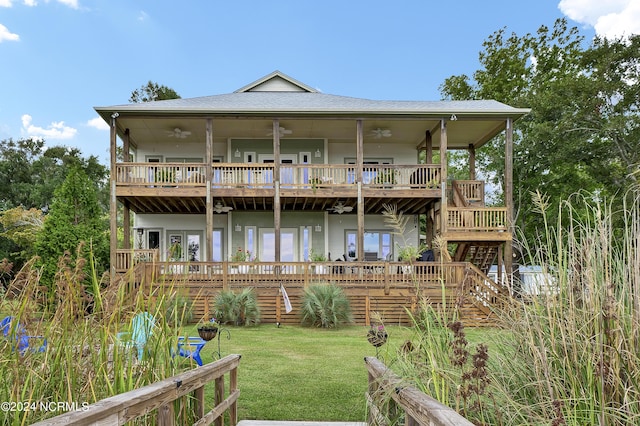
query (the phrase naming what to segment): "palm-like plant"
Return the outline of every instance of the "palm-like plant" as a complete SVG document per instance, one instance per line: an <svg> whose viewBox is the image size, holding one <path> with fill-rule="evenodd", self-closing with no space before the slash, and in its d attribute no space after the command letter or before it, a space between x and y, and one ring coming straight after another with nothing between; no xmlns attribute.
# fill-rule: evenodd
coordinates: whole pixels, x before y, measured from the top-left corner
<svg viewBox="0 0 640 426"><path fill-rule="evenodd" d="M343 290L339 286L332 284L318 284L310 286L306 289L303 296L302 311L302 324L326 328L330 328L349 323L353 321L351 310L350 303Z"/></svg>
<svg viewBox="0 0 640 426"><path fill-rule="evenodd" d="M239 293L235 293L230 290L220 292L216 297L214 303L214 309L215 315L220 323L231 323L237 325L254 325L260 323L260 311L254 289L249 287L244 289Z"/></svg>

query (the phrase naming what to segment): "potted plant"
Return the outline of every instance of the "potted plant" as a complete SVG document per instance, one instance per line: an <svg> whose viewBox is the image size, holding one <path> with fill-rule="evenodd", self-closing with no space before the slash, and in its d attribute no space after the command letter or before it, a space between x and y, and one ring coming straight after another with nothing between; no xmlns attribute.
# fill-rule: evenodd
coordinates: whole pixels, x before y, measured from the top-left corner
<svg viewBox="0 0 640 426"><path fill-rule="evenodd" d="M249 250L244 250L240 246L231 256L229 261L238 263L242 262L251 262L255 260L252 254ZM237 265L236 268L240 273L247 273L249 270L249 265Z"/></svg>
<svg viewBox="0 0 640 426"><path fill-rule="evenodd" d="M403 273L411 273L412 269L412 264L418 259L419 259L422 253L425 249L425 247L418 247L408 245L400 248L398 253L399 261L403 262L407 262L411 265L402 266Z"/></svg>
<svg viewBox="0 0 640 426"><path fill-rule="evenodd" d="M215 318L211 318L208 322L205 322L197 326L197 330L199 335L203 340L207 341L211 340L216 337L219 329L218 324Z"/></svg>
<svg viewBox="0 0 640 426"><path fill-rule="evenodd" d="M313 178L309 178L308 183L310 184L313 191L315 194L317 187L322 183L322 179L319 177L311 177Z"/></svg>
<svg viewBox="0 0 640 426"><path fill-rule="evenodd" d="M325 262L327 261L327 257L322 253L315 253L313 249L311 249L309 253L309 260L314 263L317 262ZM312 270L316 273L324 273L325 271L325 265L312 265Z"/></svg>
<svg viewBox="0 0 640 426"><path fill-rule="evenodd" d="M374 181L375 184L381 185L385 188L392 188L396 183L396 179L395 170L380 170L377 175Z"/></svg>

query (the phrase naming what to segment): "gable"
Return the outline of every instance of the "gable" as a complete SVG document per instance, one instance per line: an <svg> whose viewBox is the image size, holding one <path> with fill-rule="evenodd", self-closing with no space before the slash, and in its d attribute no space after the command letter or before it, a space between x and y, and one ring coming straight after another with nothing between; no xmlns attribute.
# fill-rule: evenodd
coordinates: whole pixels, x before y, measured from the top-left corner
<svg viewBox="0 0 640 426"><path fill-rule="evenodd" d="M275 71L268 75L235 91L234 93L259 92L310 92L314 93L318 91L278 71Z"/></svg>

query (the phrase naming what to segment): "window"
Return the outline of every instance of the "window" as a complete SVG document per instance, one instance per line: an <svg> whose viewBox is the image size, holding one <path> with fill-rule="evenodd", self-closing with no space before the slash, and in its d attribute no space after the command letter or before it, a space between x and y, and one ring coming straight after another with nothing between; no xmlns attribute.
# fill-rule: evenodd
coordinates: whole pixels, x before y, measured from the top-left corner
<svg viewBox="0 0 640 426"><path fill-rule="evenodd" d="M389 254L392 253L392 246L393 242L391 233L387 231L370 230L364 232L364 253L376 253L376 257L379 259L386 259ZM357 231L350 230L346 232L346 237L345 241L346 245L345 250L347 257L352 259L357 256Z"/></svg>

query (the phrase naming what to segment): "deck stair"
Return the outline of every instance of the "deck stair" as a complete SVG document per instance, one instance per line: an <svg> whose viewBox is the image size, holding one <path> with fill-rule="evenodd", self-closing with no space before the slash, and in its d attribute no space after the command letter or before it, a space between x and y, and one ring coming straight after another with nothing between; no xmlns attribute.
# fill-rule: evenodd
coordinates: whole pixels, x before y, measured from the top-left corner
<svg viewBox="0 0 640 426"><path fill-rule="evenodd" d="M487 274L491 266L495 263L498 253L498 246L495 244L468 242L461 242L457 247L453 257L453 261L464 261L472 263L481 271L485 274Z"/></svg>

